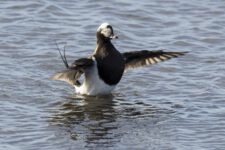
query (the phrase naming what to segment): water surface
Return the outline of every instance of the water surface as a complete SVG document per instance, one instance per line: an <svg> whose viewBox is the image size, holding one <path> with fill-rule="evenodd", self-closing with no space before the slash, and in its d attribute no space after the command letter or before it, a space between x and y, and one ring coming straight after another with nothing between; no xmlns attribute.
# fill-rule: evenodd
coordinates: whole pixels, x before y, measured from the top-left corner
<svg viewBox="0 0 225 150"><path fill-rule="evenodd" d="M149 1L145 0L137 1L128 0L118 1L92 1L88 0L80 1L70 0L66 1L54 0L26 0L22 1L11 0L0 2L0 86L0 150L25 150L44 149L53 150L86 149L125 149L186 150L192 149L205 150L221 150L225 149L225 71L225 42L225 3L221 0L190 1L180 0L155 0ZM64 83L49 80L50 76L64 67L56 49L55 42L56 40L62 48L67 41L67 55L70 62L78 58L91 55L95 47L95 33L98 26L105 21L110 22L119 38L113 42L117 49L123 52L132 50L151 49L164 49L170 51L190 51L183 57L165 62L153 66L138 69L127 72L119 85L111 96L103 97L83 97L75 95L73 88Z"/></svg>

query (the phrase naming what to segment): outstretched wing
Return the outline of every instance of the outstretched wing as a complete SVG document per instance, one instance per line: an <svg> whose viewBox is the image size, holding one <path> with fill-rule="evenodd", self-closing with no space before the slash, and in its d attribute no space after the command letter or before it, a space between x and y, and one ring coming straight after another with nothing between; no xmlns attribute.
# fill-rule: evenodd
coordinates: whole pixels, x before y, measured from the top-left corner
<svg viewBox="0 0 225 150"><path fill-rule="evenodd" d="M94 64L92 59L90 58L83 58L76 60L70 65L68 65L68 62L66 58L65 51L65 46L64 48L63 55L61 52L59 48L58 47L57 42L56 45L62 60L64 64L67 69L63 71L57 73L50 79L64 81L68 83L73 86L74 85L80 85L79 79L82 74L84 73L87 68L92 67L93 63Z"/></svg>
<svg viewBox="0 0 225 150"><path fill-rule="evenodd" d="M90 67L92 67L93 63L93 60L89 58L82 58L77 60L69 66L68 64L68 68L65 70L57 73L50 79L64 81L68 83L73 86L74 85L80 85L79 79L81 75L86 71L84 70Z"/></svg>
<svg viewBox="0 0 225 150"><path fill-rule="evenodd" d="M151 51L146 50L142 50L140 51L135 51L122 53L123 56L125 61L125 70L129 69L143 66L150 65L163 61L176 57L183 55L188 52L165 52L161 50Z"/></svg>
<svg viewBox="0 0 225 150"><path fill-rule="evenodd" d="M52 77L50 78L53 80L57 80L64 81L68 83L73 86L74 85L78 85L80 84L78 80L83 73L84 72L79 71L81 70L72 69L68 69L57 73Z"/></svg>

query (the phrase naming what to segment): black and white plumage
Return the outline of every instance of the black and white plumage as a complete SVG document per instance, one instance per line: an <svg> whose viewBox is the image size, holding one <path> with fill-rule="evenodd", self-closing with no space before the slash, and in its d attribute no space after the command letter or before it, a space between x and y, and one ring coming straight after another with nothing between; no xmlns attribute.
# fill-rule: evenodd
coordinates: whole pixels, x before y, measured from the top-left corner
<svg viewBox="0 0 225 150"><path fill-rule="evenodd" d="M176 57L180 56L185 54L187 52L165 52L161 50L150 51L146 50L136 51L121 53L115 48L111 42L111 40L117 38L114 34L113 29L111 25L107 23L103 23L98 27L96 35L97 39L97 43L96 48L92 56L88 58L82 58L77 60L69 66L65 56L65 48L64 51L64 55L59 51L62 59L67 69L56 74L51 79L64 81L74 86L77 93L87 95L101 95L110 94L115 87L121 79L125 70L143 66L150 65L163 61ZM83 83L80 83L79 79L83 73L84 75L84 79Z"/></svg>

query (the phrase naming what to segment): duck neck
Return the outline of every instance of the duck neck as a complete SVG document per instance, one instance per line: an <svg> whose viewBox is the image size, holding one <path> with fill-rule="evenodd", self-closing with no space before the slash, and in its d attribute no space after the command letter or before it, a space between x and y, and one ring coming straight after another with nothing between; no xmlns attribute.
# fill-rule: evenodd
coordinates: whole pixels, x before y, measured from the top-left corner
<svg viewBox="0 0 225 150"><path fill-rule="evenodd" d="M109 49L106 47L110 47L112 44L110 38L107 38L102 35L97 33L97 39L96 48L94 53L95 55L98 54L105 55Z"/></svg>

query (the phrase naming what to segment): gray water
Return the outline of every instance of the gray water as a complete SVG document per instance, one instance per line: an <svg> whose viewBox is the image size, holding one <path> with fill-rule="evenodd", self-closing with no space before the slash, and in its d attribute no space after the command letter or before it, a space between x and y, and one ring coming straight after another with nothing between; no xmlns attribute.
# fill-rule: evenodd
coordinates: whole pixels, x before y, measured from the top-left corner
<svg viewBox="0 0 225 150"><path fill-rule="evenodd" d="M145 0L135 1L131 0L99 1L85 0L81 1L69 0L65 1L55 0L1 0L0 5L0 108L0 150L54 150L87 149L135 150L139 149L158 150L225 150L225 34L225 0L206 0L202 1L188 0ZM58 71L65 69L55 46L56 40L61 48L67 43L66 48L69 62L79 58L91 55L95 47L96 38L95 33L98 26L104 22L110 22L119 38L113 42L117 49L122 52L134 50L149 49L164 49L170 51L190 51L185 56L155 65L130 71L125 74L123 79L110 97L82 97L74 94L74 89L65 83L49 80L49 77Z"/></svg>

